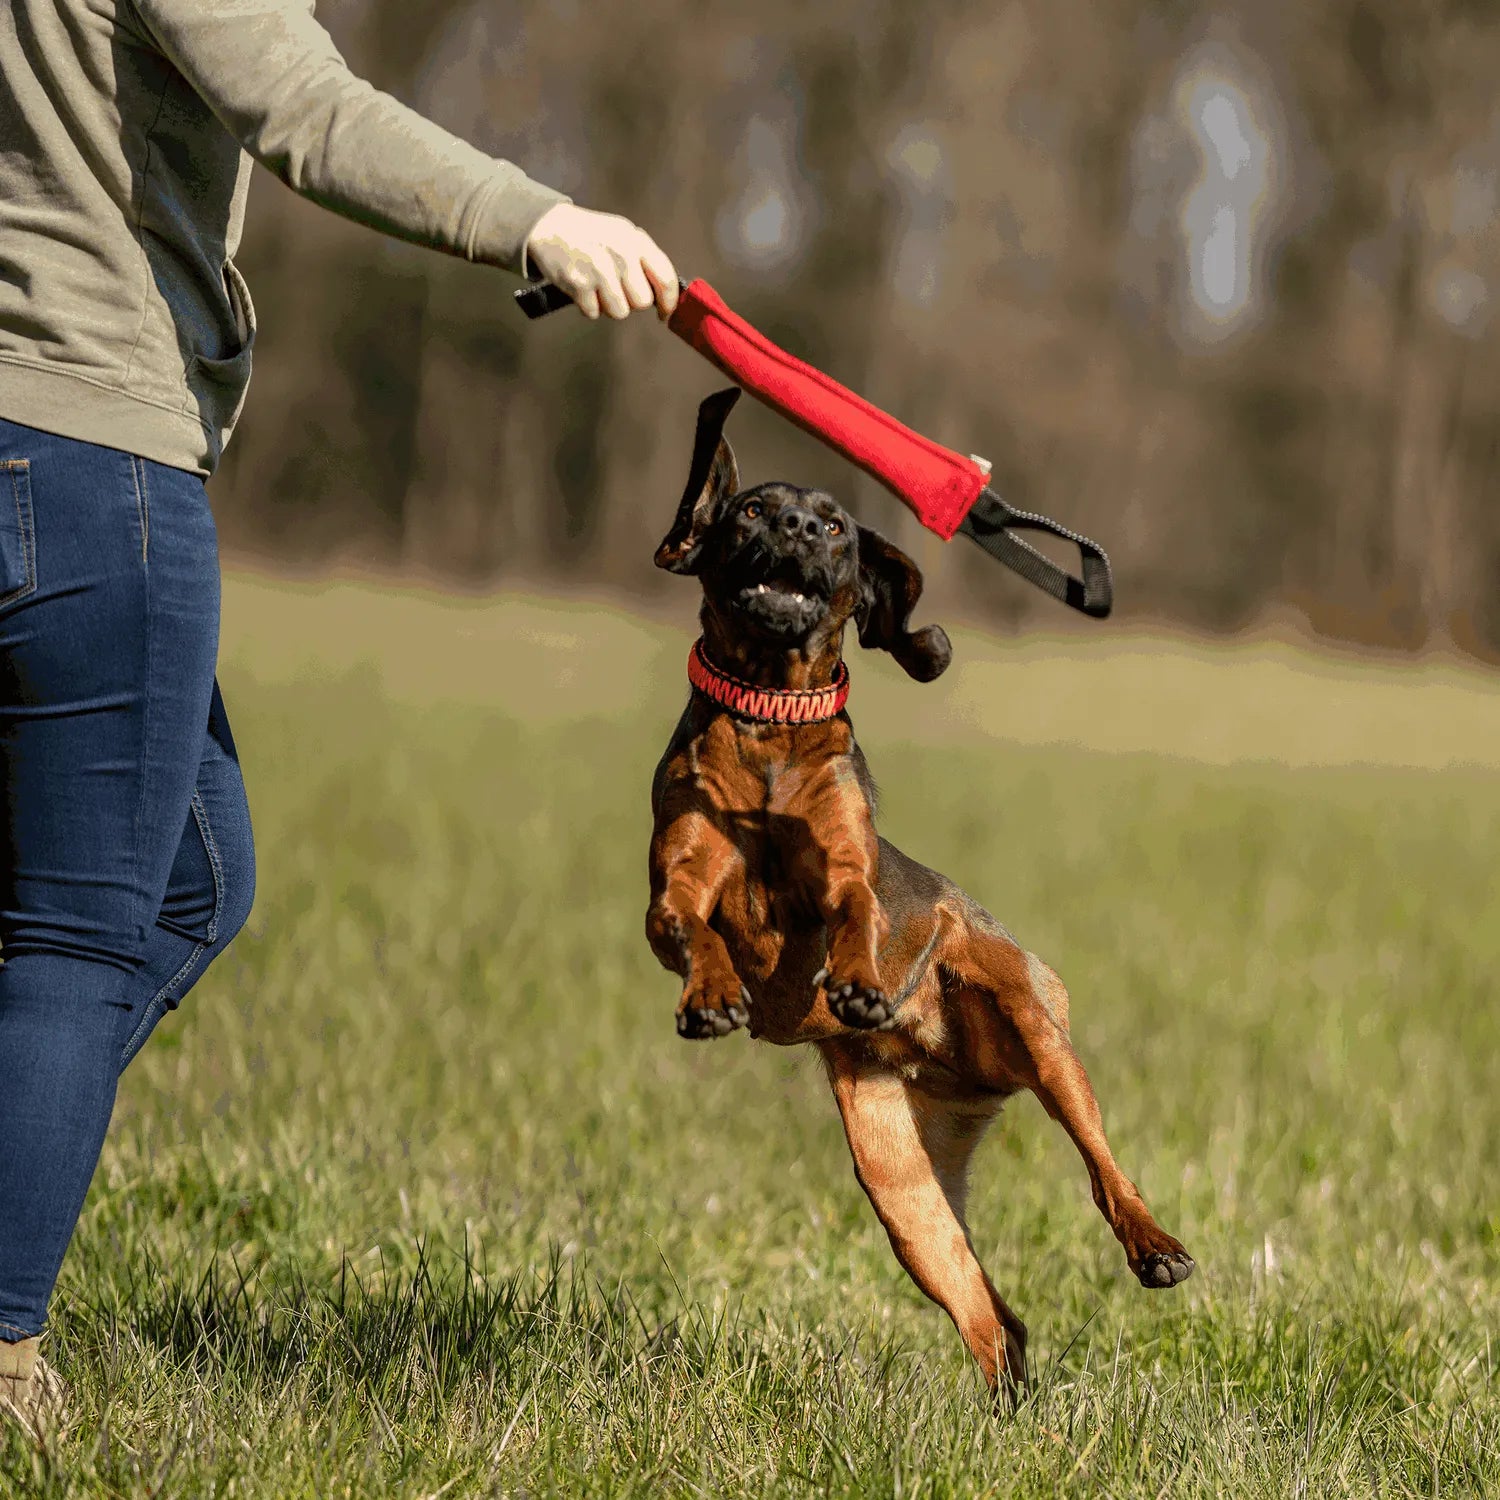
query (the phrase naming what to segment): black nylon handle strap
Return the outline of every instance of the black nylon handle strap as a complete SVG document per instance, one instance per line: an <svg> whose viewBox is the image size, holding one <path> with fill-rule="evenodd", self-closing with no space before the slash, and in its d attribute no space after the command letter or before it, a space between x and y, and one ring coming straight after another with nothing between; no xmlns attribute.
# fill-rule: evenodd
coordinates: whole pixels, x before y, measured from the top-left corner
<svg viewBox="0 0 1500 1500"><path fill-rule="evenodd" d="M529 319L536 320L573 304L571 297L559 287L549 282L540 281L518 290L514 295L518 306Z"/></svg>
<svg viewBox="0 0 1500 1500"><path fill-rule="evenodd" d="M1112 607L1112 582L1108 558L1098 545L1047 517L1014 509L986 486L958 528L992 556L1053 597L1094 618L1108 617ZM1082 578L1074 577L1016 535L1011 530L1039 530L1071 542L1080 549Z"/></svg>

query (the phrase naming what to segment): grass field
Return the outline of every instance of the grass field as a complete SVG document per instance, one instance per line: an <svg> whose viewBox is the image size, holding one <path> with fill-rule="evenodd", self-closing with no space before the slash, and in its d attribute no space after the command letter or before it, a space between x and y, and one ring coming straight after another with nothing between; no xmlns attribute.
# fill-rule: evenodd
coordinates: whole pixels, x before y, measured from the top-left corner
<svg viewBox="0 0 1500 1500"><path fill-rule="evenodd" d="M857 1185L815 1057L730 1040L687 1045L672 1030L676 989L643 940L649 775L682 700L688 596L677 629L582 606L524 600L465 605L239 581L228 592L224 676L256 811L262 877L252 926L132 1068L56 1304L51 1353L75 1391L72 1433L47 1455L3 1439L0 1494L300 1498L340 1496L1439 1496L1500 1493L1500 1046L1499 973L1500 686L1440 662L1404 668L1315 659L1275 644L1213 649L1116 634L1019 645L958 635L959 668L929 689L862 655L850 707L883 788L883 831L956 878L1060 970L1116 1150L1162 1221L1197 1255L1198 1275L1171 1296L1142 1292L1090 1201L1082 1164L1031 1098L1016 1100L977 1157L971 1217L977 1249L1030 1330L1036 1392L1013 1418L992 1416L951 1327L901 1274Z"/></svg>

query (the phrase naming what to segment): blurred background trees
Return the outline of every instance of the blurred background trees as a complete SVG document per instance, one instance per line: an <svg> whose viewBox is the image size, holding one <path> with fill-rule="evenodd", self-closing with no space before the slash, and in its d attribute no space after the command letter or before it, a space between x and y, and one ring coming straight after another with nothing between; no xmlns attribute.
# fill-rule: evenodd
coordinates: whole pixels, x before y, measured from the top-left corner
<svg viewBox="0 0 1500 1500"><path fill-rule="evenodd" d="M321 0L317 11L358 71L436 120L589 205L627 213L769 335L935 438L991 459L1007 499L1052 514L1102 541L1116 564L1121 616L1223 631L1291 613L1326 635L1374 644L1500 653L1500 318L1500 8L1483 0L923 0L671 4L666 0ZM305 566L368 565L471 587L525 580L645 593L674 586L649 561L681 490L697 400L723 382L650 317L596 327L567 312L533 327L511 307L512 278L389 241L313 208L258 172L241 261L258 300L261 330L251 402L212 491L230 552ZM879 488L752 403L732 429L747 482L776 477L827 485L920 557L934 602L1004 627L1064 624L1057 606L968 548L931 539Z"/></svg>

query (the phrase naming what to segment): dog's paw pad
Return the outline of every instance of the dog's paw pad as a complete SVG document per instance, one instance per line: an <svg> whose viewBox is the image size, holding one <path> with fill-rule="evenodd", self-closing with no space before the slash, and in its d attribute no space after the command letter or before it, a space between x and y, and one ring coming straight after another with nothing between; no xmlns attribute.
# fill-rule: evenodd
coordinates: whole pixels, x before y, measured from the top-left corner
<svg viewBox="0 0 1500 1500"><path fill-rule="evenodd" d="M676 1021L678 1034L686 1039L694 1040L715 1038L726 1035L736 1028L729 1013L720 1010L689 1008L678 1012Z"/></svg>
<svg viewBox="0 0 1500 1500"><path fill-rule="evenodd" d="M827 990L829 1008L837 1019L847 1026L863 1030L890 1030L896 1025L895 1006L883 991L851 982L833 986Z"/></svg>
<svg viewBox="0 0 1500 1500"><path fill-rule="evenodd" d="M1142 1285L1148 1289L1165 1289L1179 1284L1191 1276L1196 1264L1190 1255L1183 1251L1171 1253L1154 1253L1145 1257L1137 1271L1137 1275Z"/></svg>
<svg viewBox="0 0 1500 1500"><path fill-rule="evenodd" d="M724 1036L747 1025L749 1021L750 996L743 984L740 988L740 1001L720 1007L685 1006L677 1011L676 1028L679 1035L686 1039L710 1039Z"/></svg>

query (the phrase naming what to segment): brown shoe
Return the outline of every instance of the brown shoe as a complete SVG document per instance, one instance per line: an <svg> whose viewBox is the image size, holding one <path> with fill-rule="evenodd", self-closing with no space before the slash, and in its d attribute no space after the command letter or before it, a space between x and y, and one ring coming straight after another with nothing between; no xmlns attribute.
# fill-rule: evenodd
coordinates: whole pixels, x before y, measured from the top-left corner
<svg viewBox="0 0 1500 1500"><path fill-rule="evenodd" d="M37 1442L57 1433L63 1424L67 1396L66 1385L39 1354L39 1336L13 1343L0 1341L0 1418L16 1422Z"/></svg>

